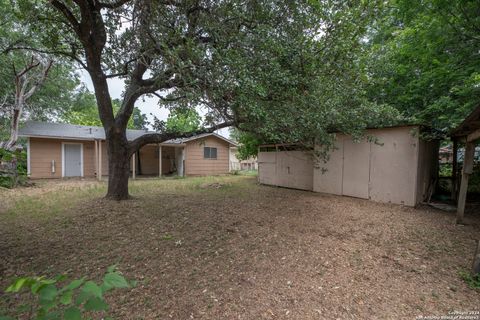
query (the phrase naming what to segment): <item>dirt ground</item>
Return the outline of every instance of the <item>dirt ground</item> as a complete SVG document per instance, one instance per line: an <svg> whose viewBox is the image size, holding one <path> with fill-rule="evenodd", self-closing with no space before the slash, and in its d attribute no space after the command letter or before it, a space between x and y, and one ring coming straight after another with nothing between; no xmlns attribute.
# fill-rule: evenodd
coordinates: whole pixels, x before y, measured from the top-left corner
<svg viewBox="0 0 480 320"><path fill-rule="evenodd" d="M446 315L451 311L480 311L480 292L469 288L458 275L459 271L470 268L476 239L480 238L480 213L466 215L467 226L455 226L453 214L426 207L417 209L350 198L257 185L254 177L231 176L189 183L188 179L135 182L131 189L135 199L120 203L100 199L104 187L95 182L49 183L20 192L37 206L44 194L63 195L63 199L73 199L91 185L98 189L48 216L29 212L21 213L20 195L4 191L0 196L0 268L0 287L4 288L17 275L55 275L66 272L71 276L86 276L99 279L108 266L116 263L127 278L139 280L136 288L115 292L109 299L112 315L117 319L414 319L419 316Z"/></svg>

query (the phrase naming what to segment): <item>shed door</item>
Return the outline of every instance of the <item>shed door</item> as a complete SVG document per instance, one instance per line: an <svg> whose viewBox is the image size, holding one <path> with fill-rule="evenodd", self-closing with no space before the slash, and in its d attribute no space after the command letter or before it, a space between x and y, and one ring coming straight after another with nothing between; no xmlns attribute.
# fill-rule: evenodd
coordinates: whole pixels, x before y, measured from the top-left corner
<svg viewBox="0 0 480 320"><path fill-rule="evenodd" d="M81 153L81 144L64 144L64 156L65 156L64 160L65 172L64 177L78 177L82 175L82 171L81 168L82 164Z"/></svg>
<svg viewBox="0 0 480 320"><path fill-rule="evenodd" d="M260 183L270 185L276 185L276 162L277 152L258 152L258 179Z"/></svg>
<svg viewBox="0 0 480 320"><path fill-rule="evenodd" d="M343 195L368 199L369 197L369 172L370 150L370 143L366 141L356 143L349 139L344 139L344 152L343 185Z"/></svg>

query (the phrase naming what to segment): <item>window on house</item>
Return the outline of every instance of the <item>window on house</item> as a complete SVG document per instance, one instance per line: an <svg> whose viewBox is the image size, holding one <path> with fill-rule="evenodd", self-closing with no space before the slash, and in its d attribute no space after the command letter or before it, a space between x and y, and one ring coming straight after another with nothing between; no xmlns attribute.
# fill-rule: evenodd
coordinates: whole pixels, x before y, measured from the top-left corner
<svg viewBox="0 0 480 320"><path fill-rule="evenodd" d="M204 147L204 158L207 159L216 159L217 157L217 148L209 147Z"/></svg>

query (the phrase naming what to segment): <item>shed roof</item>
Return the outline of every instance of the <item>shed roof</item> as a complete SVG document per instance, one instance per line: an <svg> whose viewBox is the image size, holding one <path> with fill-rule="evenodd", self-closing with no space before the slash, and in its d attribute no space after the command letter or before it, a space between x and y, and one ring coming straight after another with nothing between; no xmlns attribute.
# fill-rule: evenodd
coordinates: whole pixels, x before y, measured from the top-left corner
<svg viewBox="0 0 480 320"><path fill-rule="evenodd" d="M460 137L469 135L475 131L480 129L480 104L470 115L466 117L464 121L456 128L452 131L452 136Z"/></svg>
<svg viewBox="0 0 480 320"><path fill-rule="evenodd" d="M88 140L105 140L105 132L102 127L77 125L71 124L27 121L23 127L19 131L19 135L25 137L35 137L48 138L65 139ZM232 145L236 146L236 143L222 136L215 133L205 133L186 138L173 139L162 142L165 144L183 144L187 142L202 138L209 136L214 136ZM147 133L154 133L153 131L143 130L135 130L127 129L127 139L131 141Z"/></svg>

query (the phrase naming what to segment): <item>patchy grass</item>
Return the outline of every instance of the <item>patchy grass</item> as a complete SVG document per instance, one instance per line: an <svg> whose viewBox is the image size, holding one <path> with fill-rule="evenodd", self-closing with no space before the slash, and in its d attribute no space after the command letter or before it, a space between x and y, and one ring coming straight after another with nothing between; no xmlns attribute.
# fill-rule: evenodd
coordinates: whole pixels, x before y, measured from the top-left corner
<svg viewBox="0 0 480 320"><path fill-rule="evenodd" d="M115 263L127 278L139 280L138 286L130 291L116 294L111 298L112 313L119 319L383 319L415 318L420 315L446 315L450 310L467 311L479 310L480 292L472 289L458 275L458 270L470 268L476 238L480 232L480 216L467 214L467 226L455 226L453 214L426 208L416 209L349 198L258 185L252 176L233 175L220 177L150 179L130 181L131 201L117 202L104 200L105 184L94 181L60 181L40 182L37 187L6 192L0 191L0 288L6 286L14 276L68 274L72 277L100 278L104 269Z"/></svg>
<svg viewBox="0 0 480 320"><path fill-rule="evenodd" d="M59 214L75 207L80 203L89 199L102 197L106 192L106 182L100 182L93 180L68 180L60 182L56 181L39 181L37 186L30 188L21 188L0 192L0 200L4 203L4 208L0 208L0 212L7 218L51 218L59 215ZM250 184L248 180L238 178L233 185L230 176L214 176L209 177L198 177L186 178L170 177L159 179L149 178L129 181L130 193L133 199L151 194L153 192L167 194L182 194L203 193L207 196L213 185L217 184L220 190L215 194L237 192L240 197Z"/></svg>

